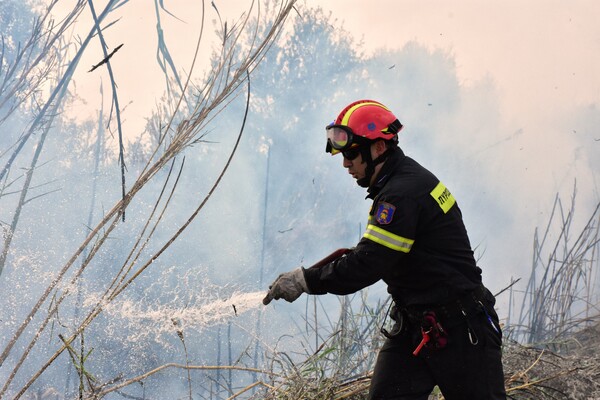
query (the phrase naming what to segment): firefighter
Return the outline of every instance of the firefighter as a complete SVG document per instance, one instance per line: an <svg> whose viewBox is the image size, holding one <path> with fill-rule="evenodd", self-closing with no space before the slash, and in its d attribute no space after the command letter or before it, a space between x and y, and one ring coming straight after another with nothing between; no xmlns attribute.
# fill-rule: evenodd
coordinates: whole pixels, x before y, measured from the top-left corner
<svg viewBox="0 0 600 400"><path fill-rule="evenodd" d="M381 329L386 339L378 355L371 381L369 399L397 399L426 400L437 384L445 400L487 400L506 399L501 358L502 331L494 308L495 298L482 284L481 269L477 266L458 204L451 191L429 171L404 153L398 145L398 133L403 126L389 109L377 101L359 100L345 107L334 122L326 127L327 139L326 151L333 155L342 153L344 166L360 186L366 188L372 203L365 232L358 244L340 257L319 267L298 268L280 275L271 285L263 303L280 298L292 303L303 293L315 295L330 293L340 295L351 294L383 279L393 300L389 316L394 323L393 329Z"/></svg>

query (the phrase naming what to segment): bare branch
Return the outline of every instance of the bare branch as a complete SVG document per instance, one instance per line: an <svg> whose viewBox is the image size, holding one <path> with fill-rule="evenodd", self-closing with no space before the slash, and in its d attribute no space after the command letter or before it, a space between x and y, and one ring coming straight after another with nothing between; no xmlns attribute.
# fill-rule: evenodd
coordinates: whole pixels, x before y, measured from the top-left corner
<svg viewBox="0 0 600 400"><path fill-rule="evenodd" d="M120 45L113 49L113 51L107 55L106 55L104 59L97 64L93 65L91 69L87 72L91 72L98 68L98 67L107 63L108 63L109 59L124 45L122 44L120 44Z"/></svg>

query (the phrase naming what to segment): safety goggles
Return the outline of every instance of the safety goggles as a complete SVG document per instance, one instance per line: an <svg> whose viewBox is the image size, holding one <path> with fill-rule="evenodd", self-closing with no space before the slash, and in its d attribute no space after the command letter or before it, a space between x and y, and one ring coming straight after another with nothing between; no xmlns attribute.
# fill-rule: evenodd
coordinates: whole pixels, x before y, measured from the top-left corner
<svg viewBox="0 0 600 400"><path fill-rule="evenodd" d="M354 159L359 155L358 147L363 144L368 144L369 140L361 136L354 134L348 126L329 124L326 128L327 142L326 152L330 152L334 155L340 152L345 153L344 157L348 159Z"/></svg>
<svg viewBox="0 0 600 400"><path fill-rule="evenodd" d="M358 157L359 154L361 154L361 147L356 147L347 150L341 151L342 154L344 158L351 161Z"/></svg>

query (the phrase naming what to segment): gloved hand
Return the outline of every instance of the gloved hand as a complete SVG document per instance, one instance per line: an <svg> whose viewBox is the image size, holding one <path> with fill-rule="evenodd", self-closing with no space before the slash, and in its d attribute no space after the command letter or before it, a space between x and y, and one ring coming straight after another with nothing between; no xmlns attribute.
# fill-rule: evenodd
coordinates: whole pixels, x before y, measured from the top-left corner
<svg viewBox="0 0 600 400"><path fill-rule="evenodd" d="M307 285L304 276L304 272L300 266L292 271L281 274L269 287L269 291L263 300L263 305L268 305L273 299L277 300L282 298L291 303L297 299L302 293L309 293Z"/></svg>

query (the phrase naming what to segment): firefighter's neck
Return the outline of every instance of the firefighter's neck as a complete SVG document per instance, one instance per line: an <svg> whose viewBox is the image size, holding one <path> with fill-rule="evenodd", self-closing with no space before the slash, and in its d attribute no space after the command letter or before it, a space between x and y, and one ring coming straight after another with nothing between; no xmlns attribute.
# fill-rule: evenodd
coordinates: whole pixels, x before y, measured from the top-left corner
<svg viewBox="0 0 600 400"><path fill-rule="evenodd" d="M379 140L371 145L371 154L372 160L376 160L383 154L387 151L387 147L385 141ZM379 173L382 168L384 163L379 163L374 167L374 171L371 177L369 186L371 186L377 181Z"/></svg>

